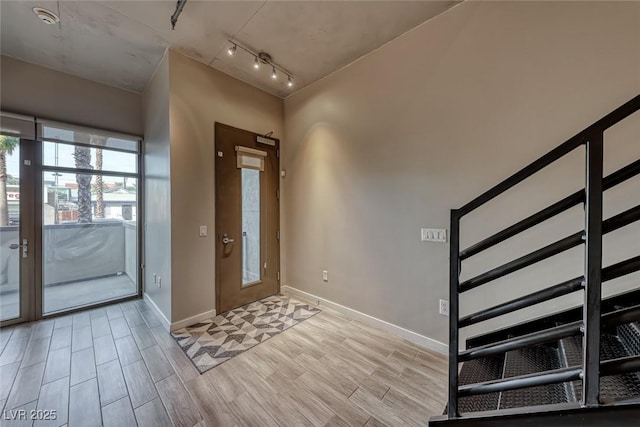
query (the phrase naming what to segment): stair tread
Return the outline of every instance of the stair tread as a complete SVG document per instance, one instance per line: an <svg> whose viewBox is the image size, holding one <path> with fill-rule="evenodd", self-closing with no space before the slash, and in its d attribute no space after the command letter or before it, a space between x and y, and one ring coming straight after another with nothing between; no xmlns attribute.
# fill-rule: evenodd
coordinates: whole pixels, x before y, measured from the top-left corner
<svg viewBox="0 0 640 427"><path fill-rule="evenodd" d="M635 396L640 396L640 373L627 373L625 374L602 377L600 380L600 400L604 403L609 403L615 401L628 399ZM618 336L605 333L601 335L601 360L607 360L625 357L631 355L626 345ZM581 337L571 337L562 340L569 366L579 366L582 362L582 342ZM579 380L572 383L577 399L581 399L582 394L581 383Z"/></svg>
<svg viewBox="0 0 640 427"><path fill-rule="evenodd" d="M507 352L504 371L504 378L514 377L531 373L560 369L560 361L558 352L556 348L548 346L535 346ZM499 405L499 409L505 409L521 407L563 403L568 401L566 390L563 384L552 384L548 385L515 390L506 391L501 394Z"/></svg>
<svg viewBox="0 0 640 427"><path fill-rule="evenodd" d="M502 373L504 362L504 356L493 356L485 358L469 361L464 363L461 369L459 377L459 384L464 385L471 384L498 379L502 377ZM499 393L490 393L487 394L460 398L458 404L460 412L472 412L489 410L493 410L498 408Z"/></svg>

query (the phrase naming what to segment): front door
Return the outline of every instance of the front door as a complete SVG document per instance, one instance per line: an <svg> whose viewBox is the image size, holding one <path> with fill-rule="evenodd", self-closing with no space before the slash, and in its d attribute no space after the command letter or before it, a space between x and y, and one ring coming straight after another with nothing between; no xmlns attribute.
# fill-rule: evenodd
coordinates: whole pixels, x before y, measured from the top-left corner
<svg viewBox="0 0 640 427"><path fill-rule="evenodd" d="M251 132L216 123L215 128L215 140L216 162L215 168L216 190L216 310L221 313L279 292L279 268L280 262L279 239L279 140L266 138Z"/></svg>

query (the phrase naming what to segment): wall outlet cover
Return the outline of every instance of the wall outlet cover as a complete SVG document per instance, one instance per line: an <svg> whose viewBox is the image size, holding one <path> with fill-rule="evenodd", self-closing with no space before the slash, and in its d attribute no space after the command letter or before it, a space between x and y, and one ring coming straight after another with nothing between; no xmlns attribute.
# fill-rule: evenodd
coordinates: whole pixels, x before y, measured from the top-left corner
<svg viewBox="0 0 640 427"><path fill-rule="evenodd" d="M323 270L322 274L323 280L323 281L328 282L328 272L327 270Z"/></svg>
<svg viewBox="0 0 640 427"><path fill-rule="evenodd" d="M443 315L444 316L449 316L449 302L446 300L439 299L439 314Z"/></svg>

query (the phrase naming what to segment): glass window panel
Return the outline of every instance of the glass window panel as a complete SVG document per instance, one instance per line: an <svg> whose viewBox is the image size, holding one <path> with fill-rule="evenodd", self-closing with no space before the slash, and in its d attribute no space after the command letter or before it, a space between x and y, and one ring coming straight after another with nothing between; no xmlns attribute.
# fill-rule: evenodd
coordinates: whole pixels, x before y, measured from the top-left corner
<svg viewBox="0 0 640 427"><path fill-rule="evenodd" d="M137 154L114 151L103 149L86 147L47 141L43 141L43 164L46 166L73 168L87 168L87 164L89 169L117 172L137 173ZM77 151L82 152L85 157L79 157L75 155Z"/></svg>
<svg viewBox="0 0 640 427"><path fill-rule="evenodd" d="M78 127L74 127L70 125L56 126L45 125L41 125L40 138L44 140L52 140L62 142L78 143L130 151L136 153L139 151L139 140L134 138L128 138L110 133Z"/></svg>
<svg viewBox="0 0 640 427"><path fill-rule="evenodd" d="M138 180L133 178L51 172L46 170L43 174L43 228L42 232L43 246L42 262L43 276L43 312L47 314L137 294L137 198Z"/></svg>
<svg viewBox="0 0 640 427"><path fill-rule="evenodd" d="M1 148L4 152L7 177L5 182L4 195L0 195L3 199L3 205L6 200L6 206L0 206L3 211L0 219L0 320L7 320L20 317L20 266L21 248L17 246L20 242L19 228L20 222L20 147L18 138L1 135L0 140Z"/></svg>
<svg viewBox="0 0 640 427"><path fill-rule="evenodd" d="M241 169L242 184L242 255L243 259L242 266L243 275L242 279L243 287L261 280L260 227L260 171L252 169Z"/></svg>

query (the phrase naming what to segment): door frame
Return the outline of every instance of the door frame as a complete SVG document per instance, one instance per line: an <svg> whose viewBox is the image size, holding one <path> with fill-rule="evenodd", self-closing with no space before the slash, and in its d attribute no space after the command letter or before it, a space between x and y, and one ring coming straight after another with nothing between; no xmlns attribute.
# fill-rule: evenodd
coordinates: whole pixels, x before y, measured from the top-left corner
<svg viewBox="0 0 640 427"><path fill-rule="evenodd" d="M136 294L106 301L102 301L84 306L47 314L43 314L43 270L42 233L43 219L42 215L43 197L42 175L43 171L42 141L38 139L33 139L20 138L20 212L19 241L25 238L28 240L28 258L20 257L19 276L20 314L18 318L0 321L0 328L6 327L22 323L59 317L123 302L142 298L144 291L144 262L145 258L144 245L144 233L146 226L144 199L145 194L144 177L144 142L142 138L138 139L139 148L137 155L137 198L136 202L137 212L137 228L136 232L137 250L136 272L137 276L137 290ZM29 161L28 166L24 161Z"/></svg>
<svg viewBox="0 0 640 427"><path fill-rule="evenodd" d="M219 226L217 211L219 211L217 191L217 185L215 169L217 154L216 140L218 135L218 129L223 128L243 133L255 137L264 137L264 135L218 122L214 122L214 156L213 160L214 170L214 206L215 224L214 228L215 240L215 304L216 314L220 314L220 305L221 301L220 297L221 291L220 262L220 245L218 244ZM276 190L278 223L278 236L280 228L280 184L280 141L278 138L268 137L275 142L276 154L276 158L278 177L277 179L278 185ZM281 260L281 250L280 239L278 238L278 252L277 271L280 272ZM277 293L281 292L281 284L280 275L278 275L277 286Z"/></svg>
<svg viewBox="0 0 640 427"><path fill-rule="evenodd" d="M34 158L36 151L36 145L34 140L19 137L19 151L20 189L18 243L20 244L23 239L27 239L28 245L27 258L19 257L19 274L18 283L19 305L19 316L16 318L0 321L0 327L3 327L35 320L34 305L37 291L34 285L35 281L36 257L37 249L34 222L35 209L36 203L35 199L36 191L36 174L34 170L37 164Z"/></svg>

